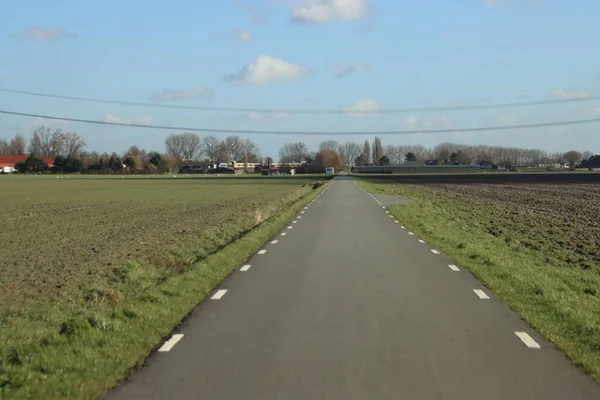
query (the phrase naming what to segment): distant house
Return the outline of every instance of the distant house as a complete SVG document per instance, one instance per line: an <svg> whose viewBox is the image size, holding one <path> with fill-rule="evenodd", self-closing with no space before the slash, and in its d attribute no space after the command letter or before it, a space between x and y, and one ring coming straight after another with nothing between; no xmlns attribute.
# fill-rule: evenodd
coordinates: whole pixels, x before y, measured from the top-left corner
<svg viewBox="0 0 600 400"><path fill-rule="evenodd" d="M14 167L17 163L26 161L29 156L27 154L22 156L0 156L0 172L5 173L12 173L16 171ZM53 168L53 160L45 157L40 157L45 161L49 168Z"/></svg>

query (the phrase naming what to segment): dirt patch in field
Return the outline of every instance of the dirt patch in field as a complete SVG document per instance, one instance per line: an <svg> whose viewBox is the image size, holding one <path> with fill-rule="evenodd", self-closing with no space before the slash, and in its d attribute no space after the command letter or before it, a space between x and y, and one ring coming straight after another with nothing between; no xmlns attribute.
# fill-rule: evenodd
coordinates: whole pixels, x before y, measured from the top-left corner
<svg viewBox="0 0 600 400"><path fill-rule="evenodd" d="M497 237L509 238L526 234L520 241L522 245L530 249L559 255L561 261L568 265L600 273L600 184L464 184L456 183L450 184L433 183L422 185L441 193L456 196L461 199L475 200L491 207L487 218L481 218L481 223L485 225L488 233Z"/></svg>

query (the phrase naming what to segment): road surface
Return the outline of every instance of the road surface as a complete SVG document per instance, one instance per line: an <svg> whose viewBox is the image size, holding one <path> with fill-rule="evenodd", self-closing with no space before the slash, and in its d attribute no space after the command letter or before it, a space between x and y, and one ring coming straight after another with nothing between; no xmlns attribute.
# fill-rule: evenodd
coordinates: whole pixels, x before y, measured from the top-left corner
<svg viewBox="0 0 600 400"><path fill-rule="evenodd" d="M300 213L267 245L213 292L175 333L175 337L149 359L146 366L102 398L107 400L194 399L211 400L268 399L281 400L372 400L388 399L509 400L600 400L600 386L580 371L467 272L414 235L387 213L384 204L344 177L337 180L315 201Z"/></svg>

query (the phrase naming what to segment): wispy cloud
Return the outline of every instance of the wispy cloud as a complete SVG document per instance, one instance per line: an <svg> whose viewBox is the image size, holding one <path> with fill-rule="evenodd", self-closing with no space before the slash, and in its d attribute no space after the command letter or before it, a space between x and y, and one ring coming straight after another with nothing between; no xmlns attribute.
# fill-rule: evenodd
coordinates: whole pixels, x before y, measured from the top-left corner
<svg viewBox="0 0 600 400"><path fill-rule="evenodd" d="M252 41L253 37L252 32L248 30L240 30L235 32L235 37L238 43L248 43Z"/></svg>
<svg viewBox="0 0 600 400"><path fill-rule="evenodd" d="M55 41L63 39L76 37L73 33L70 33L65 30L61 28L52 28L36 27L32 27L22 31L15 33L14 37L22 39L26 39L38 41Z"/></svg>
<svg viewBox="0 0 600 400"><path fill-rule="evenodd" d="M257 86L267 86L271 84L287 81L293 81L301 78L307 75L310 70L303 66L299 65L277 58L265 55L260 55L251 63L246 65L237 73L226 76L223 80L239 84Z"/></svg>
<svg viewBox="0 0 600 400"><path fill-rule="evenodd" d="M585 98L591 96L591 93L584 90L577 89L571 90L567 90L559 88L551 92L547 97L551 99L568 99Z"/></svg>
<svg viewBox="0 0 600 400"><path fill-rule="evenodd" d="M340 78L348 76L353 73L357 71L363 71L368 72L372 71L371 65L367 63L360 63L353 65L346 65L342 63L338 63L333 65L333 70L334 68L336 78Z"/></svg>
<svg viewBox="0 0 600 400"><path fill-rule="evenodd" d="M333 21L346 21L361 20L367 18L370 12L368 0L300 0L293 6L291 17L292 21L300 23L325 23Z"/></svg>
<svg viewBox="0 0 600 400"><path fill-rule="evenodd" d="M177 101L194 100L202 97L203 98L209 99L213 97L213 92L210 90L203 87L194 87L196 88L179 90L166 89L159 93L154 94L150 97L152 101Z"/></svg>
<svg viewBox="0 0 600 400"><path fill-rule="evenodd" d="M363 117L367 117L376 115L376 111L380 110L380 106L378 102L374 100L360 100L362 101L357 101L352 104L344 109L345 112L348 116L358 118Z"/></svg>

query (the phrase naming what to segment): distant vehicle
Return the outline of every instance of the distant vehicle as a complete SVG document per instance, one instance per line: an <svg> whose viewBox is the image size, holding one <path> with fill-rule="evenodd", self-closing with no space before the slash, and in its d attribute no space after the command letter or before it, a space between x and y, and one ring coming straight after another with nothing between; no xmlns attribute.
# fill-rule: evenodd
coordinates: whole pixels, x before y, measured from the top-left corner
<svg viewBox="0 0 600 400"><path fill-rule="evenodd" d="M332 167L327 167L325 171L325 174L329 176L334 175L335 173L334 168Z"/></svg>

